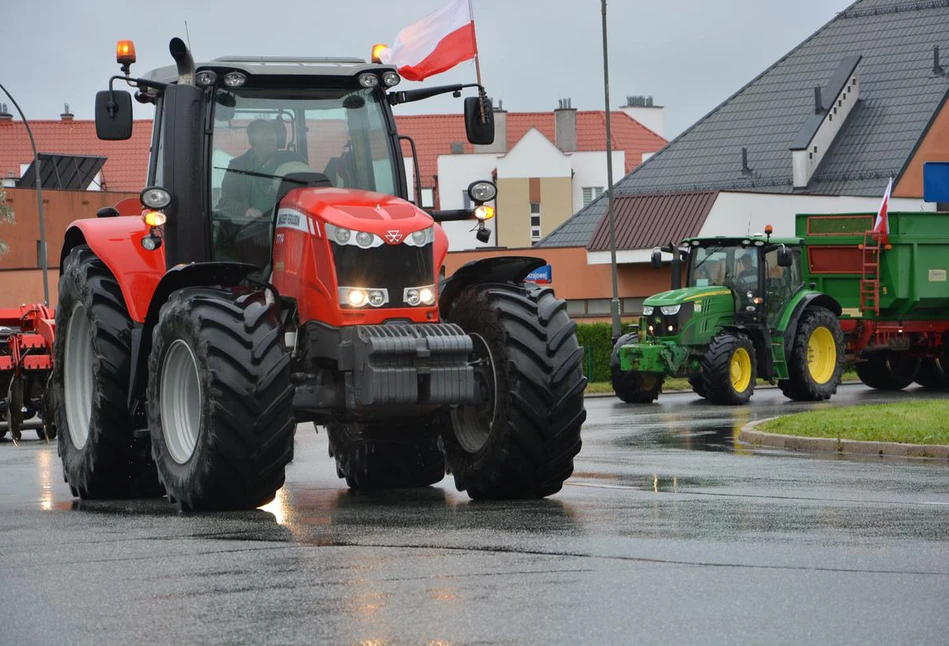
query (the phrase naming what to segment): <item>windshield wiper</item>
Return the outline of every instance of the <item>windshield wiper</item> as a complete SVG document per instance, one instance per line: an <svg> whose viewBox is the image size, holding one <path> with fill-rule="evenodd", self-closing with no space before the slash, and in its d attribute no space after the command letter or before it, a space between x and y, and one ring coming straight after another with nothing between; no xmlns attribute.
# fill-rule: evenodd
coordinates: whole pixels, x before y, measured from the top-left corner
<svg viewBox="0 0 949 646"><path fill-rule="evenodd" d="M719 245L706 252L706 257L693 268L693 276L695 271L699 269L705 262L709 260L712 255L713 254L722 249L725 245Z"/></svg>
<svg viewBox="0 0 949 646"><path fill-rule="evenodd" d="M214 169L225 170L223 171L263 178L272 179L279 179L298 184L302 186L307 185L307 181L286 176L281 176L231 168L219 167L215 166Z"/></svg>

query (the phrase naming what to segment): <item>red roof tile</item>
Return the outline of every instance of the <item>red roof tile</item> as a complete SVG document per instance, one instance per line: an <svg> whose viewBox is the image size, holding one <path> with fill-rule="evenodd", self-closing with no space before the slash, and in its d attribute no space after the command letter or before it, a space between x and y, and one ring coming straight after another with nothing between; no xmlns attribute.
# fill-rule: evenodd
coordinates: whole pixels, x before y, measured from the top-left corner
<svg viewBox="0 0 949 646"><path fill-rule="evenodd" d="M101 141L96 137L94 121L88 120L51 120L30 122L39 152L108 157L103 169L104 188L114 191L137 191L145 186L151 133L151 120L137 120L130 141ZM434 187L438 156L451 153L451 143L463 142L465 153L474 153L474 147L467 143L463 116L458 114L444 115L411 115L395 117L401 134L412 137L416 144L423 187ZM612 112L611 117L613 147L626 153L626 174L641 163L643 153L656 152L667 142L622 112ZM20 175L20 165L30 163L33 157L26 131L20 120L0 123L0 176ZM555 116L553 112L507 113L507 141L509 150L533 127L555 143ZM604 150L605 132L605 117L602 111L577 111L577 150L583 152Z"/></svg>
<svg viewBox="0 0 949 646"><path fill-rule="evenodd" d="M145 186L151 134L151 120L135 120L132 138L126 141L100 141L96 135L94 120L49 121L30 121L30 126L39 152L44 153L107 157L102 173L104 190L138 192ZM9 121L0 121L0 177L9 177L11 172L17 179L21 176L20 165L33 162L33 154L28 134L21 120Z"/></svg>
<svg viewBox="0 0 949 646"><path fill-rule="evenodd" d="M417 115L397 116L396 120L401 134L412 137L416 143L423 186L429 187L434 185L433 177L437 174L437 156L451 154L451 143L463 142L465 154L474 152L474 147L467 143L463 115ZM641 163L643 154L657 151L668 142L623 112L615 111L611 113L611 130L614 150L623 150L626 154L625 175ZM532 126L554 144L556 124L554 112L525 112L521 113L507 113L507 144L510 151ZM581 152L605 151L605 113L601 111L577 111L577 150Z"/></svg>

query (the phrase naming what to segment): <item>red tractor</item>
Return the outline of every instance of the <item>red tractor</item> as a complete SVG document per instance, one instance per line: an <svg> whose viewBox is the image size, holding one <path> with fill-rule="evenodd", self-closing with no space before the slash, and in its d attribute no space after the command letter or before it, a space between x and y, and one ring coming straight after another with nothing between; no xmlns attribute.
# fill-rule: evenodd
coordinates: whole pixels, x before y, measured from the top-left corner
<svg viewBox="0 0 949 646"><path fill-rule="evenodd" d="M55 435L47 386L52 369L51 351L55 334L52 309L40 304L29 304L18 308L0 309L0 409L7 427L0 429L0 439L9 432L15 443L21 439L21 428L24 422L39 414L44 425L35 431L40 439L52 439Z"/></svg>
<svg viewBox="0 0 949 646"><path fill-rule="evenodd" d="M184 42L174 38L169 47L176 64L136 79L128 76L134 53L126 41L119 48L124 80L137 89L136 99L156 106L147 189L141 192L141 204L100 210L98 218L74 221L66 233L62 254L53 383L63 471L74 495L84 498L149 496L164 493L183 510L253 508L270 501L283 483L299 421L323 425L339 476L354 488L418 487L440 482L447 470L472 498L537 498L556 493L571 474L584 419L582 353L564 303L549 290L523 280L543 259L524 257L495 258L471 263L440 280L448 243L439 221L475 218L482 233L497 190L491 182L476 182L469 188L474 210L426 213L409 200L402 147L390 106L475 86L479 95L464 100L468 139L478 145L494 141L493 115L480 86L455 85L396 92L400 78L394 67L352 59L221 58L196 66ZM131 95L111 88L96 95L96 124L100 139L127 139L132 133Z"/></svg>

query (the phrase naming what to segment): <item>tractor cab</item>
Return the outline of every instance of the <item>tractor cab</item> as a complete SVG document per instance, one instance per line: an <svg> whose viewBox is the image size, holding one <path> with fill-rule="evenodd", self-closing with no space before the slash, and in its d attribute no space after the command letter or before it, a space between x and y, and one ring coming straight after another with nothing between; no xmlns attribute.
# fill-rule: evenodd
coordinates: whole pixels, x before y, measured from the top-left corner
<svg viewBox="0 0 949 646"><path fill-rule="evenodd" d="M686 288L726 287L730 291L734 301L735 322L749 324L766 324L771 328L775 327L779 313L783 311L793 293L803 285L799 239L772 239L768 236L756 235L738 239L719 237L715 238L689 239L684 242L690 250L686 274Z"/></svg>

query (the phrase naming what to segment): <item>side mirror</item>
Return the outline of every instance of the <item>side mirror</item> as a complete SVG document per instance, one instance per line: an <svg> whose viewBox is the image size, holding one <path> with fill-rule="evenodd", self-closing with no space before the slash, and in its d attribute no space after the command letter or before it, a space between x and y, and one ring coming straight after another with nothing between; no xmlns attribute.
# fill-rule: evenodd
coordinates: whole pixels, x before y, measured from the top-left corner
<svg viewBox="0 0 949 646"><path fill-rule="evenodd" d="M788 267L792 266L793 261L791 252L787 248L786 246L782 245L777 248L777 262L780 267Z"/></svg>
<svg viewBox="0 0 949 646"><path fill-rule="evenodd" d="M652 253L650 263L651 261L651 266L655 269L661 269L662 265L662 258L660 249L655 248Z"/></svg>
<svg viewBox="0 0 949 646"><path fill-rule="evenodd" d="M481 102L479 97L467 97L464 102L464 112L467 138L470 143L477 145L489 145L493 143L495 138L495 128L492 104L486 98L484 102L484 122L481 116Z"/></svg>
<svg viewBox="0 0 949 646"><path fill-rule="evenodd" d="M133 124L132 103L131 94L127 91L117 90L113 91L107 90L96 93L95 112L96 132L99 139L104 140L126 140L131 137Z"/></svg>

